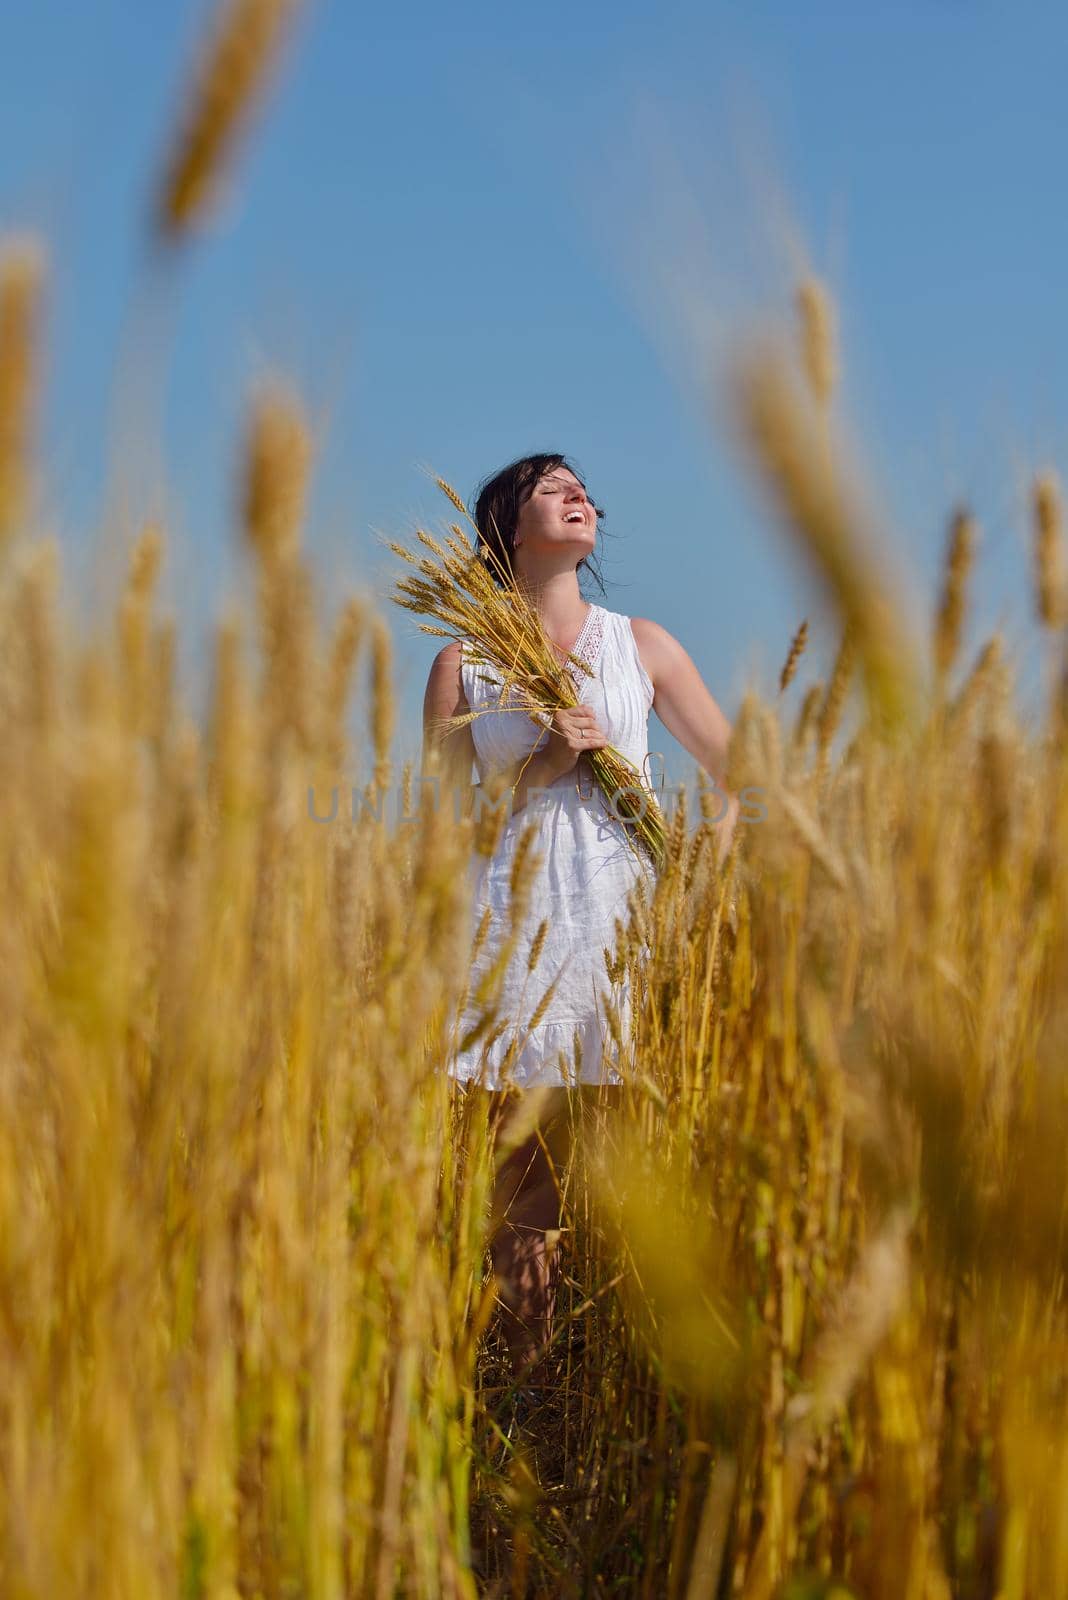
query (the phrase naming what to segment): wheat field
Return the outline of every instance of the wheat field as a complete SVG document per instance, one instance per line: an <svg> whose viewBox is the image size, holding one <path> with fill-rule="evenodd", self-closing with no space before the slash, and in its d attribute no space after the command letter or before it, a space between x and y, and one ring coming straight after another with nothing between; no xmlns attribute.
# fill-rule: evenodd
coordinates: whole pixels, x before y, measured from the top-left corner
<svg viewBox="0 0 1068 1600"><path fill-rule="evenodd" d="M777 696L746 693L734 725L728 784L762 789L766 813L718 859L712 796L682 797L654 898L638 901L607 962L636 984L620 1102L595 1108L559 1177L565 1204L552 1385L524 1429L514 1429L486 1243L493 1156L484 1098L452 1089L444 1067L469 953L466 862L493 846L493 823L458 820L395 764L394 642L389 619L367 593L324 607L302 537L312 451L300 398L280 382L253 394L240 453L249 594L214 630L209 715L193 717L176 668L179 623L156 600L169 532L144 526L108 607L83 627L63 607L59 545L35 524L33 435L47 248L16 237L0 248L0 1593L20 1600L66 1597L641 1596L645 1600L925 1600L1068 1597L1068 1320L1065 1303L1068 992L1068 620L1062 492L1052 469L1036 471L1031 504L1035 624L1048 662L1045 716L1037 727L1016 706L1016 668L1000 634L963 646L979 530L966 505L947 514L942 585L916 642L870 559L862 495L833 428L833 306L815 279L799 286L797 336L746 344L731 379L739 442L841 624L828 678L806 682L807 623L788 642ZM185 240L292 6L247 1L222 8L153 223L164 253ZM396 780L408 796L408 820L384 822L376 799ZM329 826L309 816L310 788L322 813L333 787L344 799Z"/></svg>

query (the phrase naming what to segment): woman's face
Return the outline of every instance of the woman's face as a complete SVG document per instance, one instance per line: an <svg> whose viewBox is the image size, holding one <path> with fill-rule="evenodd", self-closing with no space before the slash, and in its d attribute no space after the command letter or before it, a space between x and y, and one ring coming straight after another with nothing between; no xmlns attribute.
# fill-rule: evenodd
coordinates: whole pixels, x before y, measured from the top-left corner
<svg viewBox="0 0 1068 1600"><path fill-rule="evenodd" d="M524 552L523 560L557 553L571 557L575 566L594 549L596 541L596 511L580 482L568 468L560 467L544 474L520 509L515 536L515 548Z"/></svg>

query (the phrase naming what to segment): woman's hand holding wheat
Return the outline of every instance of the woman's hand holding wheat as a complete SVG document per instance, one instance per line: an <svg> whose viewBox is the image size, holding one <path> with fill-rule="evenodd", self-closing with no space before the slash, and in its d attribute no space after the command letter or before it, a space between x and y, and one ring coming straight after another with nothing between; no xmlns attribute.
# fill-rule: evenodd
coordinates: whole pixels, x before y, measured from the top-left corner
<svg viewBox="0 0 1068 1600"><path fill-rule="evenodd" d="M559 777L573 770L582 753L608 746L608 740L592 708L584 704L575 707L555 709L550 724L550 737L544 751L546 763Z"/></svg>

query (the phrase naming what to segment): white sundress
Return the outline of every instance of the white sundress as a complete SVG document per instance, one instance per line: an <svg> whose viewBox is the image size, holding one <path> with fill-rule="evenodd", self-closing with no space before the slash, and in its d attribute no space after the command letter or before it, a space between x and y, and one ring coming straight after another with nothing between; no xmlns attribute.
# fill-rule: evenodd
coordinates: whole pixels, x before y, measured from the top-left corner
<svg viewBox="0 0 1068 1600"><path fill-rule="evenodd" d="M509 928L510 878L519 836L536 816L539 828L533 843L534 873L527 912L498 994L496 1023L464 1050L453 1049L448 1070L456 1078L495 1088L620 1081L614 1062L615 1045L604 1017L603 998L610 997L617 1009L624 1040L631 1022L628 978L610 983L603 951L616 952L616 919L627 923L629 893L643 873L651 893L657 872L643 848L640 855L580 756L577 766L508 816L493 858L472 858L472 930L477 929L487 906L493 908L488 934L471 968L469 996L475 996L479 979L493 963ZM572 649L595 669L592 678L577 666L570 666L580 701L593 707L607 740L642 772L648 749L648 714L655 691L638 651L629 617L594 604ZM499 700L502 682L496 670L471 659L461 644L461 678L470 709L480 713L471 724L480 781L544 745L551 735L537 728L526 709ZM531 944L543 918L549 921L542 951L532 973L526 970ZM480 1016L469 1000L453 1038L456 1046ZM528 1023L552 980L561 977L546 1011L531 1031ZM522 1042L509 1067L506 1059L517 1038ZM576 1042L581 1064L576 1072Z"/></svg>

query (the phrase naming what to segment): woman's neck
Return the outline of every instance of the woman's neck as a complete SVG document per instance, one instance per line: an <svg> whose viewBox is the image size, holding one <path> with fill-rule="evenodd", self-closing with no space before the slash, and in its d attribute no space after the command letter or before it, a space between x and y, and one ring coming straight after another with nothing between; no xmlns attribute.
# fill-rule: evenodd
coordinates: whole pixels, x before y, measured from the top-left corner
<svg viewBox="0 0 1068 1600"><path fill-rule="evenodd" d="M538 580L525 575L519 575L518 584L520 591L534 607L548 637L560 647L569 649L584 625L591 607L581 596L575 572L571 570Z"/></svg>

